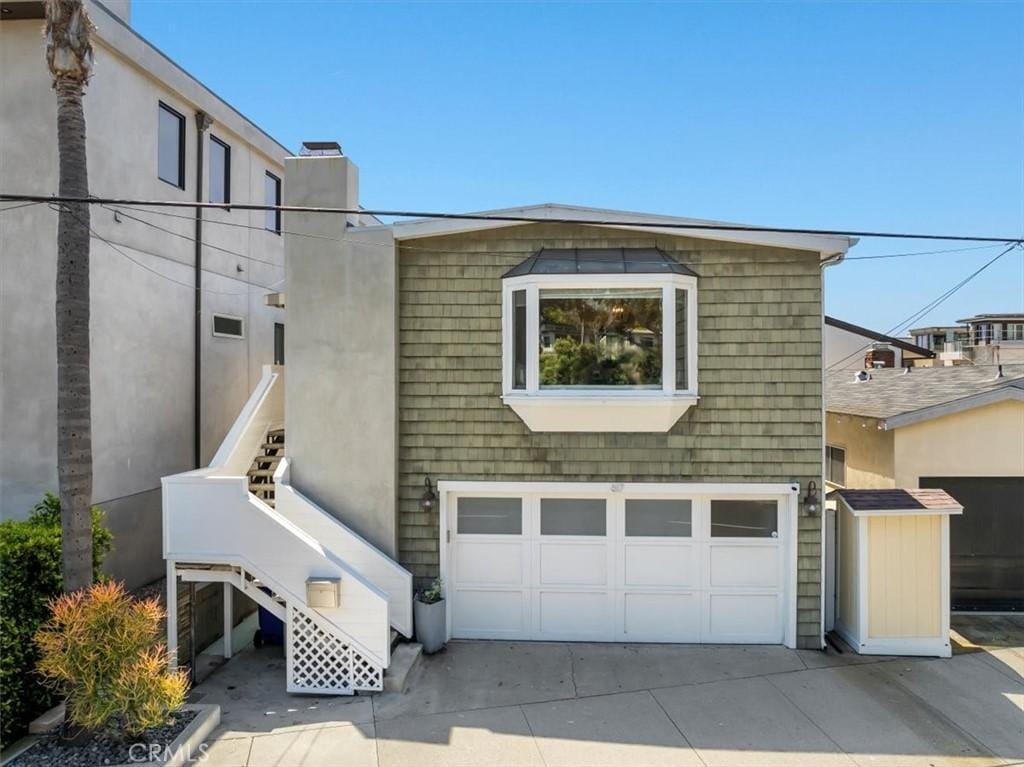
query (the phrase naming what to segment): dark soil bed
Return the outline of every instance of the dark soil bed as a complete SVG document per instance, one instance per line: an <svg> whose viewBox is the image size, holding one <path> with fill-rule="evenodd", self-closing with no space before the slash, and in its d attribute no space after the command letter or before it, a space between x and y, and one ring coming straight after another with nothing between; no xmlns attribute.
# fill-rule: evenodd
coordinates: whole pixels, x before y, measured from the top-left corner
<svg viewBox="0 0 1024 767"><path fill-rule="evenodd" d="M72 744L55 735L45 737L4 767L50 767L55 764L64 767L98 767L102 765L146 764L151 753L157 757L157 762L169 754L166 748L173 742L196 716L196 711L184 711L173 715L171 723L146 731L138 737L121 740L106 734L95 734L82 744ZM155 745L160 749L150 749Z"/></svg>

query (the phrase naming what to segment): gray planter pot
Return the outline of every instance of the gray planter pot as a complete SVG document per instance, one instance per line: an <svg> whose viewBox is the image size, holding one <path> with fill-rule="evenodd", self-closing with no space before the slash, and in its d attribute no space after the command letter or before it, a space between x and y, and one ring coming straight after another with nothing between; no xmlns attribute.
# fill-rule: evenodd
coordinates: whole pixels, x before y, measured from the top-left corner
<svg viewBox="0 0 1024 767"><path fill-rule="evenodd" d="M446 638L446 608L444 599L431 604L424 603L416 599L414 603L414 615L416 639L422 646L424 653L429 654L435 653L444 647Z"/></svg>

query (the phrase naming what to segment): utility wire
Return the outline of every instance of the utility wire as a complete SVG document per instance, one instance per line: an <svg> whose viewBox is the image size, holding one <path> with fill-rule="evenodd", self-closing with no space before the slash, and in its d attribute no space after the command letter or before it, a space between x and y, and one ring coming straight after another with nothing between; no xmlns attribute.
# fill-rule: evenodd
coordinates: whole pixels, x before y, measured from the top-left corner
<svg viewBox="0 0 1024 767"><path fill-rule="evenodd" d="M102 241L115 252L133 263L137 266L165 280L182 286L194 291L196 286L192 283L187 283L173 278L139 261L131 256L109 240L102 236L89 225L89 230L92 236ZM216 291L201 287L202 292L216 295L239 296L250 296L254 287L260 290L273 290L284 282L284 278L268 286L257 286L247 282L248 287L247 291ZM67 212L80 222L84 223L83 219L76 215L72 210L68 209Z"/></svg>
<svg viewBox="0 0 1024 767"><path fill-rule="evenodd" d="M23 203L2 208L0 208L0 213L2 213L41 204L40 202L27 202Z"/></svg>
<svg viewBox="0 0 1024 767"><path fill-rule="evenodd" d="M55 196L0 193L0 200L20 202L51 202L84 204L139 205L150 207L229 209L327 214L385 216L389 217L512 222L521 223L550 223L619 226L666 229L819 235L824 236L875 237L898 239L945 240L1014 243L1024 242L1024 237L1017 236L1009 237L925 234L852 230L752 226L714 223L691 223L620 219L587 219L567 217L549 217L488 213L456 213L306 206L293 206L244 203L209 203L165 200L146 200L114 198Z"/></svg>
<svg viewBox="0 0 1024 767"><path fill-rule="evenodd" d="M884 335L893 335L907 328L943 303L967 284L1008 253L1016 248L1020 247L1020 243L1014 243L935 299L906 319L894 326ZM873 344L869 343L838 361L827 367L829 371L868 349Z"/></svg>
<svg viewBox="0 0 1024 767"><path fill-rule="evenodd" d="M124 217L171 235L195 243L195 238L160 226L154 223L131 215L115 208L103 206L104 210L109 210ZM203 241L202 245L207 248L223 252L240 258L254 261L279 268L284 268L282 264L248 255ZM194 222L195 218L185 216L175 217L183 218ZM205 218L204 223L209 222Z"/></svg>
<svg viewBox="0 0 1024 767"><path fill-rule="evenodd" d="M1007 245L1008 241L973 247L863 256L845 256L843 261L858 260L885 259L985 250ZM355 236L347 235L343 238L302 232L291 231L281 229L280 234L304 237L333 242L343 242L388 248L394 247L386 243L374 242L359 239ZM121 205L115 206L103 205L105 209L119 212L131 211L194 222L194 216L181 215L161 210L146 210L141 208ZM264 226L211 219L204 219L204 224L212 224L239 228L256 231L269 231ZM450 250L409 245L403 241L400 247L404 250L432 253L450 253ZM506 252L491 250L460 250L459 255L510 255ZM186 236L174 233L178 236Z"/></svg>

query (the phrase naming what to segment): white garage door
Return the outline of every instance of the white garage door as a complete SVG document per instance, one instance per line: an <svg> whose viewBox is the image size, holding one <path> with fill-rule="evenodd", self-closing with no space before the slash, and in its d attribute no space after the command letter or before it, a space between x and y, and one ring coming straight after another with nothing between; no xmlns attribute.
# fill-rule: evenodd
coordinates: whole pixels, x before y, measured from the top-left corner
<svg viewBox="0 0 1024 767"><path fill-rule="evenodd" d="M527 487L512 492L463 490L444 493L447 522L446 581L451 637L473 638L598 641L782 643L785 639L788 547L792 495L757 493L652 492L650 485L639 491L531 491Z"/></svg>

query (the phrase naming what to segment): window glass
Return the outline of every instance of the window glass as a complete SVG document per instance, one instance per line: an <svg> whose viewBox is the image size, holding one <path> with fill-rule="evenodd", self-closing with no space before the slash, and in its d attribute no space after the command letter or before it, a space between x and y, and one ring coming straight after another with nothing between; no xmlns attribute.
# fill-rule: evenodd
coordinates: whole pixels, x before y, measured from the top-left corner
<svg viewBox="0 0 1024 767"><path fill-rule="evenodd" d="M660 289L610 289L606 290L542 290L539 295L540 355L540 386L551 388L568 387L591 388L625 387L657 389L662 385L662 306Z"/></svg>
<svg viewBox="0 0 1024 767"><path fill-rule="evenodd" d="M522 531L522 498L474 498L467 497L457 499L457 533L462 534L501 534L520 535Z"/></svg>
<svg viewBox="0 0 1024 767"><path fill-rule="evenodd" d="M682 289L675 289L676 302L675 313L675 335L676 343L675 347L676 359L676 389L680 391L688 390L687 382L688 378L687 363L687 291Z"/></svg>
<svg viewBox="0 0 1024 767"><path fill-rule="evenodd" d="M658 537L692 537L692 502L687 499L627 499L625 503L625 535L633 537L651 536Z"/></svg>
<svg viewBox="0 0 1024 767"><path fill-rule="evenodd" d="M602 499L541 499L541 535L550 535L606 536L606 501Z"/></svg>
<svg viewBox="0 0 1024 767"><path fill-rule="evenodd" d="M158 130L158 176L161 180L184 189L184 164L183 160L184 148L184 117L161 103L159 107Z"/></svg>
<svg viewBox="0 0 1024 767"><path fill-rule="evenodd" d="M215 314L213 317L213 331L214 335L235 337L240 338L244 337L244 324L242 319L228 316Z"/></svg>
<svg viewBox="0 0 1024 767"><path fill-rule="evenodd" d="M711 500L711 537L752 537L756 538L777 537L777 501L754 500Z"/></svg>
<svg viewBox="0 0 1024 767"><path fill-rule="evenodd" d="M845 486L846 482L845 473L845 450L834 446L826 446L826 479L836 484Z"/></svg>
<svg viewBox="0 0 1024 767"><path fill-rule="evenodd" d="M526 329L527 315L525 290L517 290L512 292L513 314L513 379L512 388L521 390L526 388Z"/></svg>
<svg viewBox="0 0 1024 767"><path fill-rule="evenodd" d="M230 147L211 135L209 145L209 202L218 203L230 203Z"/></svg>
<svg viewBox="0 0 1024 767"><path fill-rule="evenodd" d="M281 180L269 172L266 172L265 179L265 204L270 205L281 205ZM271 231L279 233L281 229L281 212L278 210L265 210L265 228Z"/></svg>

